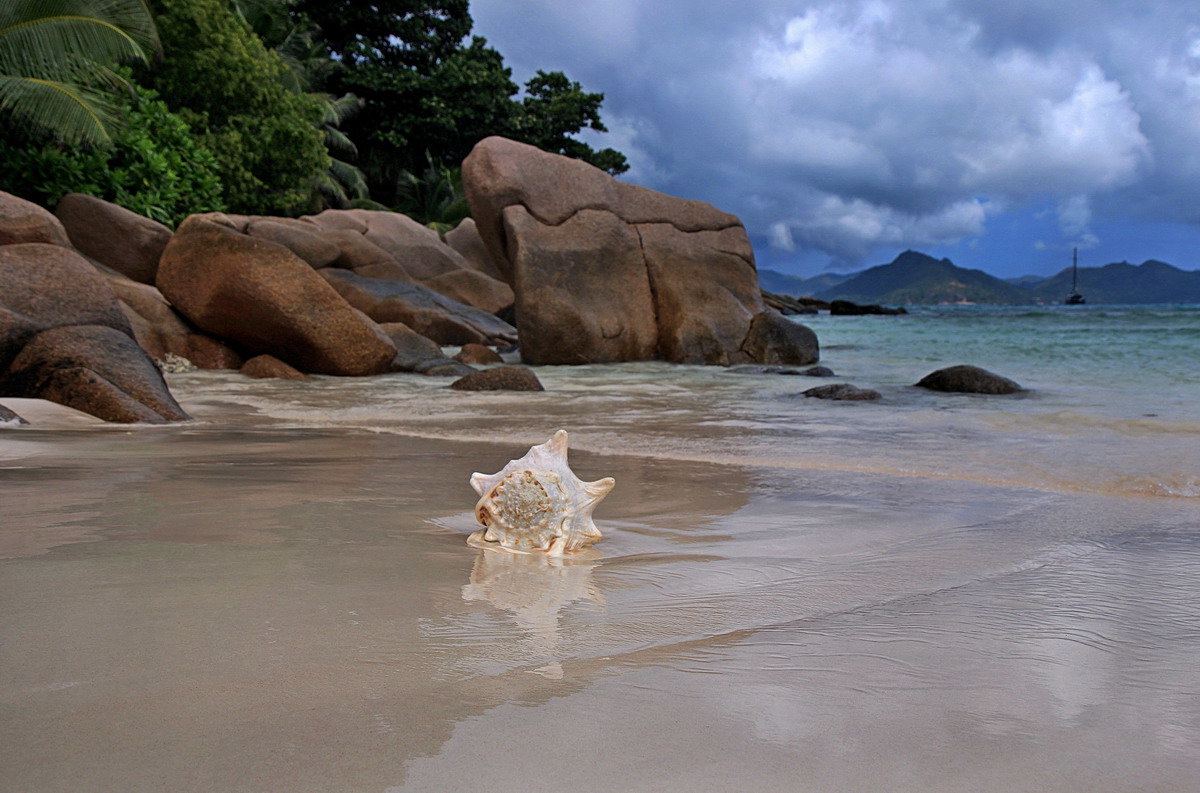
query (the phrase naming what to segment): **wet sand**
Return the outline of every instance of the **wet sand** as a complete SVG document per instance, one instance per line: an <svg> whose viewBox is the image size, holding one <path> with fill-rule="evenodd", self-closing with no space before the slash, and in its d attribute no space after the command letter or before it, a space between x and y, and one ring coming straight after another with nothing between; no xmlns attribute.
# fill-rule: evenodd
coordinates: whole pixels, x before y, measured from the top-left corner
<svg viewBox="0 0 1200 793"><path fill-rule="evenodd" d="M126 430L85 424L0 432L0 790L9 791L689 791L1186 791L1200 778L1200 525L1190 501L1085 495L928 477L740 465L572 451L572 464L585 480L614 474L619 485L595 514L604 536L599 560L557 563L469 548L472 470L496 471L521 445L438 441L341 429L191 426Z"/></svg>

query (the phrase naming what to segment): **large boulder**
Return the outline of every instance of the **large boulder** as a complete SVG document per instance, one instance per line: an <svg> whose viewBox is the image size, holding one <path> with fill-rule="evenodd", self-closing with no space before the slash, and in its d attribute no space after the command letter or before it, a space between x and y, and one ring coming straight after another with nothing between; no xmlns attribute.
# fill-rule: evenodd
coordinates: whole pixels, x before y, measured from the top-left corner
<svg viewBox="0 0 1200 793"><path fill-rule="evenodd" d="M28 243L0 247L0 395L46 399L78 409L108 421L157 423L188 418L172 397L154 363L133 338L133 330L106 278L73 250L52 244Z"/></svg>
<svg viewBox="0 0 1200 793"><path fill-rule="evenodd" d="M378 323L398 322L442 345L461 345L472 342L490 344L510 344L516 340L516 329L491 314L457 302L417 283L371 278L337 268L327 268L319 272L346 301Z"/></svg>
<svg viewBox="0 0 1200 793"><path fill-rule="evenodd" d="M434 291L459 302L494 314L514 304L515 298L513 291L508 284L471 269L463 268L443 273L431 278L424 279L421 283ZM371 275L367 270L359 270L360 274Z"/></svg>
<svg viewBox="0 0 1200 793"><path fill-rule="evenodd" d="M515 291L515 310L523 360L533 363L587 363L658 358L678 362L726 365L749 361L743 347L752 322L764 309L751 247L740 220L705 203L681 199L618 181L586 163L496 136L479 142L463 164L464 184L478 231L491 261Z"/></svg>
<svg viewBox="0 0 1200 793"><path fill-rule="evenodd" d="M80 193L68 193L59 202L54 213L63 225L74 247L86 256L136 281L153 285L160 255L172 236L171 230L163 224L112 203Z"/></svg>
<svg viewBox="0 0 1200 793"><path fill-rule="evenodd" d="M972 365L957 365L934 371L920 380L916 386L937 391L986 394L1010 394L1019 392L1024 390L1020 385L1009 379Z"/></svg>
<svg viewBox="0 0 1200 793"><path fill-rule="evenodd" d="M156 284L166 298L196 326L205 331L237 343L254 352L272 354L302 371L336 375L370 375L387 371L396 352L393 344L375 323L353 308L308 264L282 245L241 234L204 218L191 217L181 225L162 256Z"/></svg>
<svg viewBox="0 0 1200 793"><path fill-rule="evenodd" d="M24 243L45 243L67 247L71 244L66 232L59 220L47 210L31 202L5 192L0 192L0 245L8 245Z"/></svg>

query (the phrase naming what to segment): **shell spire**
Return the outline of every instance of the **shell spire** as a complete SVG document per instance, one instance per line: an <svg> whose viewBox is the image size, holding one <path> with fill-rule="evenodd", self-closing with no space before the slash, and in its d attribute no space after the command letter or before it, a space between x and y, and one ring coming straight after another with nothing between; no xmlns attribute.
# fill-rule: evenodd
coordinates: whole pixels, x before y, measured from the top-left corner
<svg viewBox="0 0 1200 793"><path fill-rule="evenodd" d="M608 477L592 482L581 481L567 465L568 437L566 430L558 430L547 442L532 447L522 458L511 461L495 474L473 473L470 484L480 497L475 507L476 519L486 528L473 534L470 543L527 552L542 552L556 556L581 549L598 541L602 535L593 522L592 513L601 500L612 490L616 480Z"/></svg>

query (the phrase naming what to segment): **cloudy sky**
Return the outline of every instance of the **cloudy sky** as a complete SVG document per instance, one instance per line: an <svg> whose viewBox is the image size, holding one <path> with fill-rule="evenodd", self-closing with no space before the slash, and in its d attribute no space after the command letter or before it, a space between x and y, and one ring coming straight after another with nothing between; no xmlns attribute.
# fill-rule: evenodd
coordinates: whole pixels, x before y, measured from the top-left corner
<svg viewBox="0 0 1200 793"><path fill-rule="evenodd" d="M1200 0L591 0L471 0L476 30L503 54L519 82L540 69L564 71L589 90L605 92L604 117L611 131L590 141L625 151L633 167L625 179L682 196L706 200L743 218L761 265L804 276L883 263L909 247L1000 275L1052 274L1068 263L1073 245L1086 265L1157 258L1187 269L1200 269Z"/></svg>

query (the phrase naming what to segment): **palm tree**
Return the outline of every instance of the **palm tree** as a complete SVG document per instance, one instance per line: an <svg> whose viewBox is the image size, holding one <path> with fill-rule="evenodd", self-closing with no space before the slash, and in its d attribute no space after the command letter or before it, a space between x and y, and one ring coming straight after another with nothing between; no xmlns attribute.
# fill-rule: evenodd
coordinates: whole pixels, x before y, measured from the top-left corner
<svg viewBox="0 0 1200 793"><path fill-rule="evenodd" d="M119 120L119 113L105 96L105 89L127 84L112 68L123 59L145 60L158 47L157 33L152 17L143 0L1 0L0 5L0 111L29 127L49 131L66 143L109 144L109 129Z"/></svg>

